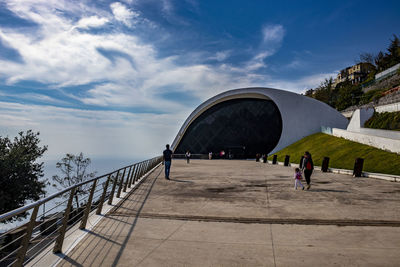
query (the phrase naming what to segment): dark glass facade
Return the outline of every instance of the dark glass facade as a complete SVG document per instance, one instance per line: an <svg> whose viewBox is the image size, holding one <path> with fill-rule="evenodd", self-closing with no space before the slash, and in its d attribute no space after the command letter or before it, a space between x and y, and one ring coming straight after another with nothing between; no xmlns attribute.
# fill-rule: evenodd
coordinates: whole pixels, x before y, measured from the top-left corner
<svg viewBox="0 0 400 267"><path fill-rule="evenodd" d="M193 154L207 154L212 151L215 156L219 156L221 151L225 152L224 158L254 158L257 153L264 154L268 154L277 144L280 138L282 130L282 119L279 110L273 101L269 100L248 98L230 100L219 103L213 106L204 112L191 123L174 152L176 154L182 154L189 150Z"/></svg>

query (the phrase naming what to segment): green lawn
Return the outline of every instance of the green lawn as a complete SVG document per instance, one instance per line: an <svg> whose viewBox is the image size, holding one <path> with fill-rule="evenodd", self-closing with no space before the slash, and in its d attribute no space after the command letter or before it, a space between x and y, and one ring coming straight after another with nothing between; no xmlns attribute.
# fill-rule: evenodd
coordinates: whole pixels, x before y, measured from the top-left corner
<svg viewBox="0 0 400 267"><path fill-rule="evenodd" d="M348 169L353 170L355 158L359 157L364 158L364 166L363 170L369 172L392 174L400 175L400 155L382 150L369 146L344 139L321 133L317 133L304 138L274 154L278 155L278 161L284 161L285 155L290 155L290 162L295 163L299 163L301 157L305 151L309 151L312 155L315 166L321 166L323 158L326 156L330 158L329 167L335 168ZM267 158L272 161L272 155Z"/></svg>

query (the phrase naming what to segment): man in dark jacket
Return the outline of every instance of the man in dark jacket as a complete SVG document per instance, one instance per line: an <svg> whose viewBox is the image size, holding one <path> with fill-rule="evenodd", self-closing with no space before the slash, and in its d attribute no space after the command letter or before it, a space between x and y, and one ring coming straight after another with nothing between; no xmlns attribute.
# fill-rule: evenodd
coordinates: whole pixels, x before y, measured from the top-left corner
<svg viewBox="0 0 400 267"><path fill-rule="evenodd" d="M303 171L304 169L304 174L307 184L307 190L310 189L311 185L311 175L313 171L314 167L311 155L307 150L304 155L304 156L302 167Z"/></svg>
<svg viewBox="0 0 400 267"><path fill-rule="evenodd" d="M168 143L166 146L166 150L163 151L163 157L165 172L165 178L169 180L170 167L171 167L172 156L173 152L170 149L170 147Z"/></svg>

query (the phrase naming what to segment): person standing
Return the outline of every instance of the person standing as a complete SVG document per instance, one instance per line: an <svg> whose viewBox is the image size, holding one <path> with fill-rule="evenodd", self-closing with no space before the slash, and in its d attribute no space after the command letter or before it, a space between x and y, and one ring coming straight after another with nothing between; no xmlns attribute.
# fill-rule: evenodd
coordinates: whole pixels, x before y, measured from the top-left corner
<svg viewBox="0 0 400 267"><path fill-rule="evenodd" d="M189 151L187 151L185 155L187 160L188 165L189 164L191 155Z"/></svg>
<svg viewBox="0 0 400 267"><path fill-rule="evenodd" d="M307 184L307 190L309 190L311 186L311 175L313 171L314 167L311 155L307 150L304 155L304 156L302 167L303 172L304 170L304 174Z"/></svg>
<svg viewBox="0 0 400 267"><path fill-rule="evenodd" d="M163 151L163 157L165 172L165 179L169 180L170 167L171 167L172 156L173 152L170 149L170 147L168 143L166 146L166 150Z"/></svg>
<svg viewBox="0 0 400 267"><path fill-rule="evenodd" d="M208 156L210 161L212 158L212 152L209 152Z"/></svg>

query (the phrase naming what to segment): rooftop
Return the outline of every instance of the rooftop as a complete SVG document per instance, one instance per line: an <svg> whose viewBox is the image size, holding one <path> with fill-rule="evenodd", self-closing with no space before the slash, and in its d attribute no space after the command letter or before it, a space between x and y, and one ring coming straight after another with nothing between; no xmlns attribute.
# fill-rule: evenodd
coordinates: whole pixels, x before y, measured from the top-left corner
<svg viewBox="0 0 400 267"><path fill-rule="evenodd" d="M309 191L293 190L293 168L250 161L208 160L192 160L189 165L183 160L173 160L171 170L171 181L164 180L163 166L158 167L140 186L115 207L71 250L60 261L58 266L212 266L288 266L345 265L378 265L393 266L400 262L400 207L398 203L400 196L400 184L384 181L315 171L312 177L312 186Z"/></svg>

